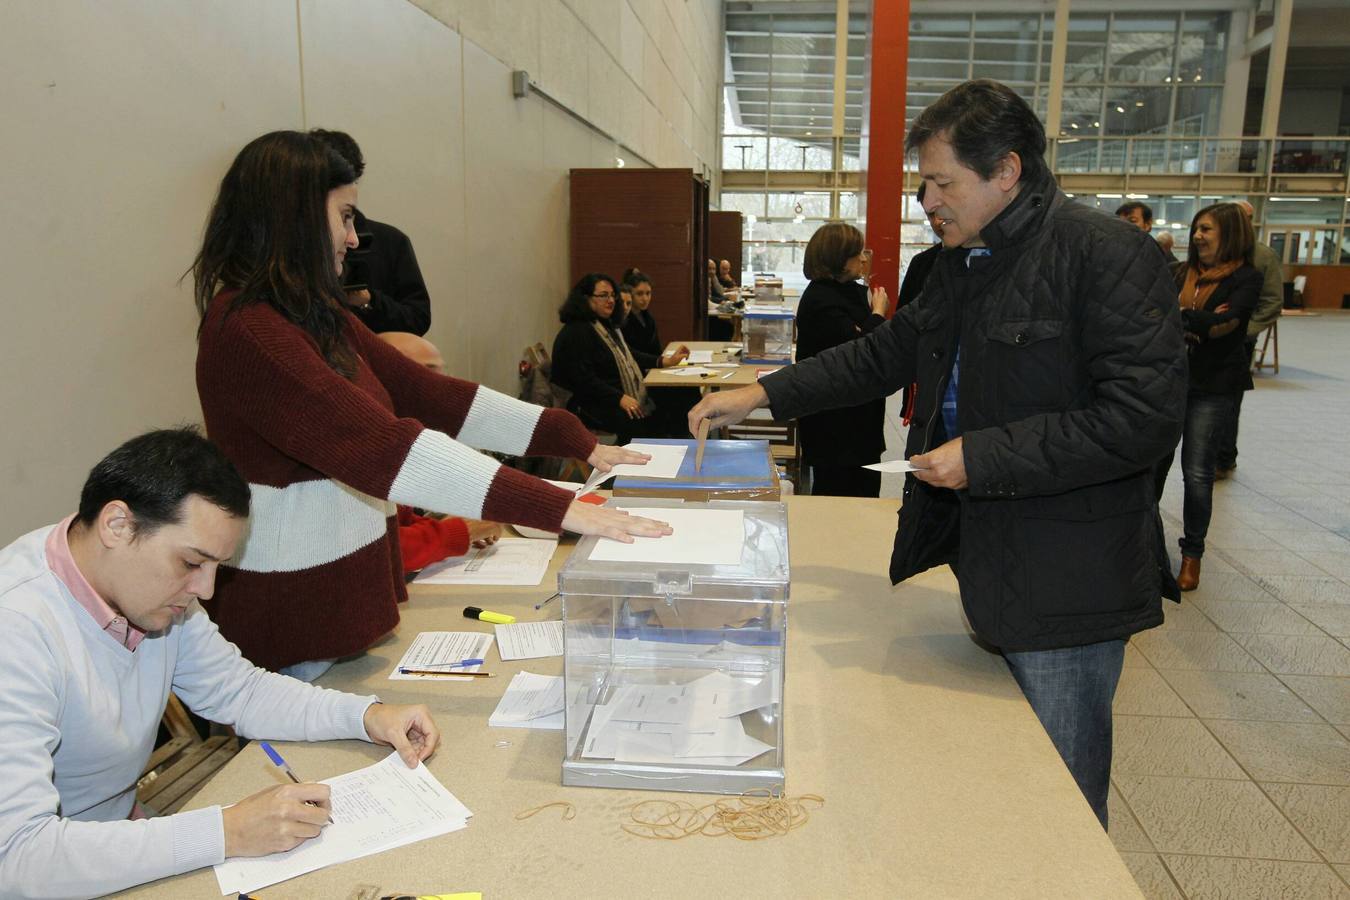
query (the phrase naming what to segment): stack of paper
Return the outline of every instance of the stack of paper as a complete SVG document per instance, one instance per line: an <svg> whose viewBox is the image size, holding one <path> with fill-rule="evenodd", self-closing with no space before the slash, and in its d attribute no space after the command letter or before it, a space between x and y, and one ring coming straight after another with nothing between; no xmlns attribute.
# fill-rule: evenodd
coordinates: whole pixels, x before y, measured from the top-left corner
<svg viewBox="0 0 1350 900"><path fill-rule="evenodd" d="M489 720L489 726L560 730L564 729L564 699L563 678L559 676L546 676L520 671L513 678L509 686Z"/></svg>
<svg viewBox="0 0 1350 900"><path fill-rule="evenodd" d="M651 562L675 564L702 564L735 565L740 563L745 546L744 510L713 509L644 508L624 507L630 514L667 522L673 529L673 535L654 538L635 535L632 544L601 537L591 552L590 559L621 562Z"/></svg>
<svg viewBox="0 0 1350 900"><path fill-rule="evenodd" d="M488 547L472 550L465 556L451 558L428 566L416 577L415 582L424 584L525 585L537 585L541 583L557 545L557 537L542 540L525 538L502 538Z"/></svg>
<svg viewBox="0 0 1350 900"><path fill-rule="evenodd" d="M421 764L410 770L395 752L377 764L323 782L331 786L332 821L318 836L289 851L259 858L232 858L214 868L222 894L248 893L322 868L465 828L472 813Z"/></svg>
<svg viewBox="0 0 1350 900"><path fill-rule="evenodd" d="M481 665L459 666L452 665L467 659L484 659L493 642L492 634L477 632L423 632L418 634L390 675L389 680L417 680L431 678L438 679L444 677L439 675L405 674L399 671L404 668L452 672L478 672Z"/></svg>
<svg viewBox="0 0 1350 900"><path fill-rule="evenodd" d="M628 685L617 688L609 703L594 707L582 755L628 762L726 766L740 765L774 748L746 734L739 715L777 701L775 679L765 678L756 683L738 681L719 671L682 685Z"/></svg>
<svg viewBox="0 0 1350 900"><path fill-rule="evenodd" d="M563 655L563 624L560 620L495 625L495 629L500 659L512 660L558 656Z"/></svg>

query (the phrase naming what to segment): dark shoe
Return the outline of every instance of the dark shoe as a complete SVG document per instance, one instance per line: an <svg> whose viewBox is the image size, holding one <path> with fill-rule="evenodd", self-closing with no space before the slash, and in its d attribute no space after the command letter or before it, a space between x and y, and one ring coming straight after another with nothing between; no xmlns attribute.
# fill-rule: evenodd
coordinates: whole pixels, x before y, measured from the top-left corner
<svg viewBox="0 0 1350 900"><path fill-rule="evenodd" d="M1183 556L1180 571L1176 579L1178 587L1182 592L1194 591L1198 586L1201 568L1201 559Z"/></svg>
<svg viewBox="0 0 1350 900"><path fill-rule="evenodd" d="M1216 468L1214 477L1216 481L1223 480L1227 480L1232 474L1236 467L1236 463L1232 466Z"/></svg>

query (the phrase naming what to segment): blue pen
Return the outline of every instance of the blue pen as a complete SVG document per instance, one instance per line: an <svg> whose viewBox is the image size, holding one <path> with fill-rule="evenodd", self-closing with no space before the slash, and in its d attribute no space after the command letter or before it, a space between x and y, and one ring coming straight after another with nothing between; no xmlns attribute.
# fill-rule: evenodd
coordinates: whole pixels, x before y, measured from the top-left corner
<svg viewBox="0 0 1350 900"><path fill-rule="evenodd" d="M302 783L275 749L266 741L259 741L261 747L273 763L285 773L290 779L294 783L298 784ZM307 804L313 806L320 806L317 803L306 801ZM330 814L328 821L331 823L332 819Z"/></svg>
<svg viewBox="0 0 1350 900"><path fill-rule="evenodd" d="M443 663L435 663L421 664L415 667L407 667L410 668L420 668L418 669L449 667L464 667L484 664L484 659L464 659L457 662Z"/></svg>

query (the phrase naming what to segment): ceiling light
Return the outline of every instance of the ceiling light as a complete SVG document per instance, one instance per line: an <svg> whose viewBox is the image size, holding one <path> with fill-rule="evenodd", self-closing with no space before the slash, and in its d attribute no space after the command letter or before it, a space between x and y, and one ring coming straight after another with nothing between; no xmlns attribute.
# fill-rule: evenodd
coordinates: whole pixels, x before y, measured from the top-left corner
<svg viewBox="0 0 1350 900"><path fill-rule="evenodd" d="M1273 202L1319 202L1321 198L1317 197L1277 197L1273 196L1268 199Z"/></svg>
<svg viewBox="0 0 1350 900"><path fill-rule="evenodd" d="M1100 122L1098 121L1094 121L1093 123L1093 127L1095 128L1099 128L1100 126Z"/></svg>
<svg viewBox="0 0 1350 900"><path fill-rule="evenodd" d="M1182 229L1186 227L1183 223L1173 222L1170 227L1174 229Z"/></svg>
<svg viewBox="0 0 1350 900"><path fill-rule="evenodd" d="M1116 107L1116 111L1121 114L1125 113L1125 109L1121 106L1117 105Z"/></svg>
<svg viewBox="0 0 1350 900"><path fill-rule="evenodd" d="M1135 200L1148 199L1150 195L1146 194L1132 193L1128 193L1124 196L1128 199Z"/></svg>
<svg viewBox="0 0 1350 900"><path fill-rule="evenodd" d="M1198 72L1194 77L1193 81L1198 82L1202 81L1202 75Z"/></svg>
<svg viewBox="0 0 1350 900"><path fill-rule="evenodd" d="M622 158L615 158L616 167L621 168L625 167L625 160Z"/></svg>
<svg viewBox="0 0 1350 900"><path fill-rule="evenodd" d="M1099 193L1095 195L1098 199L1121 199L1122 195L1118 193Z"/></svg>
<svg viewBox="0 0 1350 900"><path fill-rule="evenodd" d="M1171 83L1172 79L1172 77L1167 75L1164 79L1164 83Z"/></svg>
<svg viewBox="0 0 1350 900"><path fill-rule="evenodd" d="M1145 106L1145 102L1141 100L1135 102L1135 106L1138 107L1143 107Z"/></svg>
<svg viewBox="0 0 1350 900"><path fill-rule="evenodd" d="M1075 194L1071 193L1067 193L1064 195L1068 198L1074 198Z"/></svg>
<svg viewBox="0 0 1350 900"><path fill-rule="evenodd" d="M1155 219L1155 224L1160 227L1167 227L1169 223L1164 219Z"/></svg>
<svg viewBox="0 0 1350 900"><path fill-rule="evenodd" d="M1075 122L1076 123L1070 123L1070 127L1074 129L1079 129L1079 124Z"/></svg>

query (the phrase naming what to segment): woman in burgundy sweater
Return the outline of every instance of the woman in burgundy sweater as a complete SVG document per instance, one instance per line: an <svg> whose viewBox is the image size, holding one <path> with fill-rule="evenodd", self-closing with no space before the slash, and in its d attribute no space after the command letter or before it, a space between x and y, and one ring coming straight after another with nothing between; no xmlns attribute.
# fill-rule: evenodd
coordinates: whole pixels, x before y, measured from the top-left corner
<svg viewBox="0 0 1350 900"><path fill-rule="evenodd" d="M353 170L341 157L309 134L273 131L242 149L221 183L192 272L200 319L196 379L207 430L252 485L253 509L245 545L218 576L215 597L202 599L224 635L256 664L313 679L334 659L364 651L398 623L397 601L406 598L397 535L396 503L460 516L615 537L669 534L668 525L575 501L574 494L500 464L472 447L518 454L580 457L601 469L646 457L617 447L600 446L574 415L530 405L472 383L430 372L378 339L346 309L340 280L343 258L358 243L352 224L357 192Z"/></svg>

